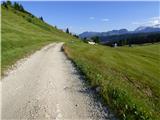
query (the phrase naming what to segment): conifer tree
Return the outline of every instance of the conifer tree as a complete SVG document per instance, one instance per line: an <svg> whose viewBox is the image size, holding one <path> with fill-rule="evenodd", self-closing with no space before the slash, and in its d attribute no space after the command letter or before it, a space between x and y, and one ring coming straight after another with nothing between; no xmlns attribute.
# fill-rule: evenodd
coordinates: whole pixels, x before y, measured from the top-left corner
<svg viewBox="0 0 160 120"><path fill-rule="evenodd" d="M67 27L66 32L67 33L69 34L69 29Z"/></svg>

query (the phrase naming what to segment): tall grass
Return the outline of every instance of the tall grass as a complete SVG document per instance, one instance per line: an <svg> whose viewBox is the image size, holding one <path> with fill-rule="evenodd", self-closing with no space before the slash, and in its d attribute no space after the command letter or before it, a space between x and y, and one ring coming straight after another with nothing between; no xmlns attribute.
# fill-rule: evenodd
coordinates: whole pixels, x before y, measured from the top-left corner
<svg viewBox="0 0 160 120"><path fill-rule="evenodd" d="M160 112L159 114L160 108L160 77L159 70L160 66L159 62L160 58L159 49L160 45L158 42L157 44L140 46L126 47L113 48L105 46L97 45L90 45L83 42L76 41L72 43L68 42L64 47L64 51L68 56L82 72L86 77L90 84L95 87L99 86L101 89L100 94L104 97L105 103L109 105L117 114L121 119L130 120L145 120L154 119L158 120L160 117Z"/></svg>

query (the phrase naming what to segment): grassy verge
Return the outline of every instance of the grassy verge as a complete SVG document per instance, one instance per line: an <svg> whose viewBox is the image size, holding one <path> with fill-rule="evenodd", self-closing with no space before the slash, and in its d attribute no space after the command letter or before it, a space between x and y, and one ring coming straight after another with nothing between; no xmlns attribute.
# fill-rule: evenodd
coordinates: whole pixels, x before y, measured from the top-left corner
<svg viewBox="0 0 160 120"><path fill-rule="evenodd" d="M39 49L49 43L59 41L67 41L74 38L69 35L53 27L42 21L36 17L32 15L28 14L18 11L11 7L6 8L3 6L1 7L2 15L2 19L1 26L2 28L1 33L2 37L1 46L2 44L1 62L2 76L5 70L6 70L18 60L32 53L38 49Z"/></svg>
<svg viewBox="0 0 160 120"><path fill-rule="evenodd" d="M153 119L158 120L160 117L160 113L157 111L160 111L160 77L159 70L160 66L159 61L160 56L159 51L160 44L147 45L143 46L135 46L130 48L128 47L111 48L106 46L96 45L91 45L78 41L69 42L64 45L64 50L67 55L75 64L81 71L85 75L87 80L89 81L91 85L95 87L99 86L101 89L100 94L104 97L105 103L109 105L121 119L130 120L148 120Z"/></svg>

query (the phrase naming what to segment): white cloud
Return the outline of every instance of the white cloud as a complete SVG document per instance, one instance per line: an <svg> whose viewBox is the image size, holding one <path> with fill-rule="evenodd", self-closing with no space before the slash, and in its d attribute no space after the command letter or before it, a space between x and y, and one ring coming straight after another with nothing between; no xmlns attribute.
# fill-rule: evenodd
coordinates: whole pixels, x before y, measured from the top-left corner
<svg viewBox="0 0 160 120"><path fill-rule="evenodd" d="M152 19L151 17L149 23L153 25L160 24L160 17L153 17Z"/></svg>
<svg viewBox="0 0 160 120"><path fill-rule="evenodd" d="M153 26L159 24L160 24L160 17L153 17L151 18L150 18L141 22L133 22L131 23L135 25L148 26Z"/></svg>
<svg viewBox="0 0 160 120"><path fill-rule="evenodd" d="M96 18L94 17L89 17L89 19L93 20L94 19Z"/></svg>
<svg viewBox="0 0 160 120"><path fill-rule="evenodd" d="M156 16L158 17L153 17L149 19L153 20L160 19L160 16Z"/></svg>
<svg viewBox="0 0 160 120"><path fill-rule="evenodd" d="M106 18L105 18L100 20L104 22L106 22L110 20Z"/></svg>

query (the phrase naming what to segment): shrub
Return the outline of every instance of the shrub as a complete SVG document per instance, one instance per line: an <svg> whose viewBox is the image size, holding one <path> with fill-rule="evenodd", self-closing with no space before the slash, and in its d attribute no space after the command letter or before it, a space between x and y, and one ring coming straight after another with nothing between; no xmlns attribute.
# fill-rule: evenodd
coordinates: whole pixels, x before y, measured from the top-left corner
<svg viewBox="0 0 160 120"><path fill-rule="evenodd" d="M11 1L7 0L9 1L6 2L7 6L11 6L12 5Z"/></svg>

